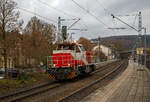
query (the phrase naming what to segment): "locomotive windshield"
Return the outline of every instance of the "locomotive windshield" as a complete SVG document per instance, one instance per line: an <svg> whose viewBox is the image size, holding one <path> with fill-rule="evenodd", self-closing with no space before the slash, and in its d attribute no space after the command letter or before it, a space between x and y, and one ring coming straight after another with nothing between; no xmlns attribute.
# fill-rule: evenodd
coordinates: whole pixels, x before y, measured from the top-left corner
<svg viewBox="0 0 150 102"><path fill-rule="evenodd" d="M83 51L84 53L85 50L83 46L79 46L82 52Z"/></svg>
<svg viewBox="0 0 150 102"><path fill-rule="evenodd" d="M57 50L75 50L75 44L59 44Z"/></svg>
<svg viewBox="0 0 150 102"><path fill-rule="evenodd" d="M73 43L66 43L62 44L59 44L57 48L57 50L75 50L77 52L84 52L85 50L83 46L81 45L80 45Z"/></svg>

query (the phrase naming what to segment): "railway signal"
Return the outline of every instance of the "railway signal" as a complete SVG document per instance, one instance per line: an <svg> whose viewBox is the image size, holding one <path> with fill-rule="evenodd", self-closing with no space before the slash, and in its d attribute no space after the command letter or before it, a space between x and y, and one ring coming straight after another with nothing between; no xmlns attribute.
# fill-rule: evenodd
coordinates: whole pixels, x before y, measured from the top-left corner
<svg viewBox="0 0 150 102"><path fill-rule="evenodd" d="M65 41L66 41L68 36L67 35L67 31L70 30L76 30L83 31L87 31L87 29L83 29L71 28L82 19L78 18L80 19L63 19L60 17L58 17L58 28L57 31L58 29L57 34L56 38L57 36L56 42L61 43ZM61 22L64 21L72 21L70 20L76 21L69 26L70 27L64 26L62 26Z"/></svg>
<svg viewBox="0 0 150 102"><path fill-rule="evenodd" d="M64 42L67 38L67 26L62 26L62 36Z"/></svg>

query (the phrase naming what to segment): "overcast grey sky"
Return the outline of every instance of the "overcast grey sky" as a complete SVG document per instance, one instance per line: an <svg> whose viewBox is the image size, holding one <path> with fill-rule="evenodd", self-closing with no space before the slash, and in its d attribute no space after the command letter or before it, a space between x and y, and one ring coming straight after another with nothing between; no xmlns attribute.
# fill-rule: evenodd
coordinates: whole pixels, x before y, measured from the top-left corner
<svg viewBox="0 0 150 102"><path fill-rule="evenodd" d="M150 0L74 0L91 13L107 25L108 26L106 26L97 20L86 12L80 8L71 0L15 0L13 1L17 2L19 7L24 8L31 11L36 13L53 20L56 21L59 16L65 19L76 18L76 17L81 18L80 22L76 24L73 28L89 29L87 30L89 31L71 31L75 33L73 36L76 40L77 39L82 36L84 37L91 38L95 38L99 36L104 37L108 36L125 35L134 35L138 33L136 32L125 25L116 20L112 19L113 18L109 15L112 13L115 15L131 15L133 16L128 16L118 17L121 19L128 23L128 24L133 25L137 28L138 22L138 17L137 17L134 25L135 16L133 15L135 15L140 11L142 12L143 26L148 28L147 29L149 33L150 31L149 29L150 25ZM21 19L23 19L25 23L26 24L30 18L35 15L33 15L24 11L20 10L21 14ZM109 27L123 27L128 28L125 30L114 30L106 29ZM67 25L67 26L71 25L74 21L69 21L67 22L63 22L63 25ZM49 5L55 8L59 9L59 11L45 5L38 1L46 2L48 6ZM39 17L41 19L49 23L57 24L55 23ZM64 12L68 14L67 15L63 13ZM63 12L59 12L62 10Z"/></svg>

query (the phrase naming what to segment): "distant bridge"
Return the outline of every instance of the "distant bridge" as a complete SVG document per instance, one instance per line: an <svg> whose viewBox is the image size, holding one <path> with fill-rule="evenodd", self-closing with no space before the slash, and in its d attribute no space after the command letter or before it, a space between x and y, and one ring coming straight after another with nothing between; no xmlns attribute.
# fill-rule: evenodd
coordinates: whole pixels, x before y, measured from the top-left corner
<svg viewBox="0 0 150 102"><path fill-rule="evenodd" d="M118 53L132 53L133 51L136 52L136 50L130 50L126 51L122 51Z"/></svg>
<svg viewBox="0 0 150 102"><path fill-rule="evenodd" d="M119 52L119 54L120 58L125 59L123 58L128 58L132 53L133 51L136 52L136 50L130 50L126 51L123 51Z"/></svg>

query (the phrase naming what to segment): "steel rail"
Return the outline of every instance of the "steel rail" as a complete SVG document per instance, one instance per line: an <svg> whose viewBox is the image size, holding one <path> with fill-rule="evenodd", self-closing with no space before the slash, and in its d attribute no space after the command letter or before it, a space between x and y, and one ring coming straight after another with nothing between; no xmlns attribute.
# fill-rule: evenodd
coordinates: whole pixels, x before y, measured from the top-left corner
<svg viewBox="0 0 150 102"><path fill-rule="evenodd" d="M14 90L14 92L9 92L11 93L5 94L0 96L0 102L2 101L3 102L8 101L6 102L10 102L13 101L15 97L19 97L24 94L24 97L27 96L25 97L29 96L25 94L27 93L31 93L29 92L36 94L34 92L37 90L47 87L50 87L44 90L46 90L54 88L59 86L59 84L54 82L45 82L47 83L43 83L33 87L24 88L22 89ZM38 94L37 91L36 93Z"/></svg>

